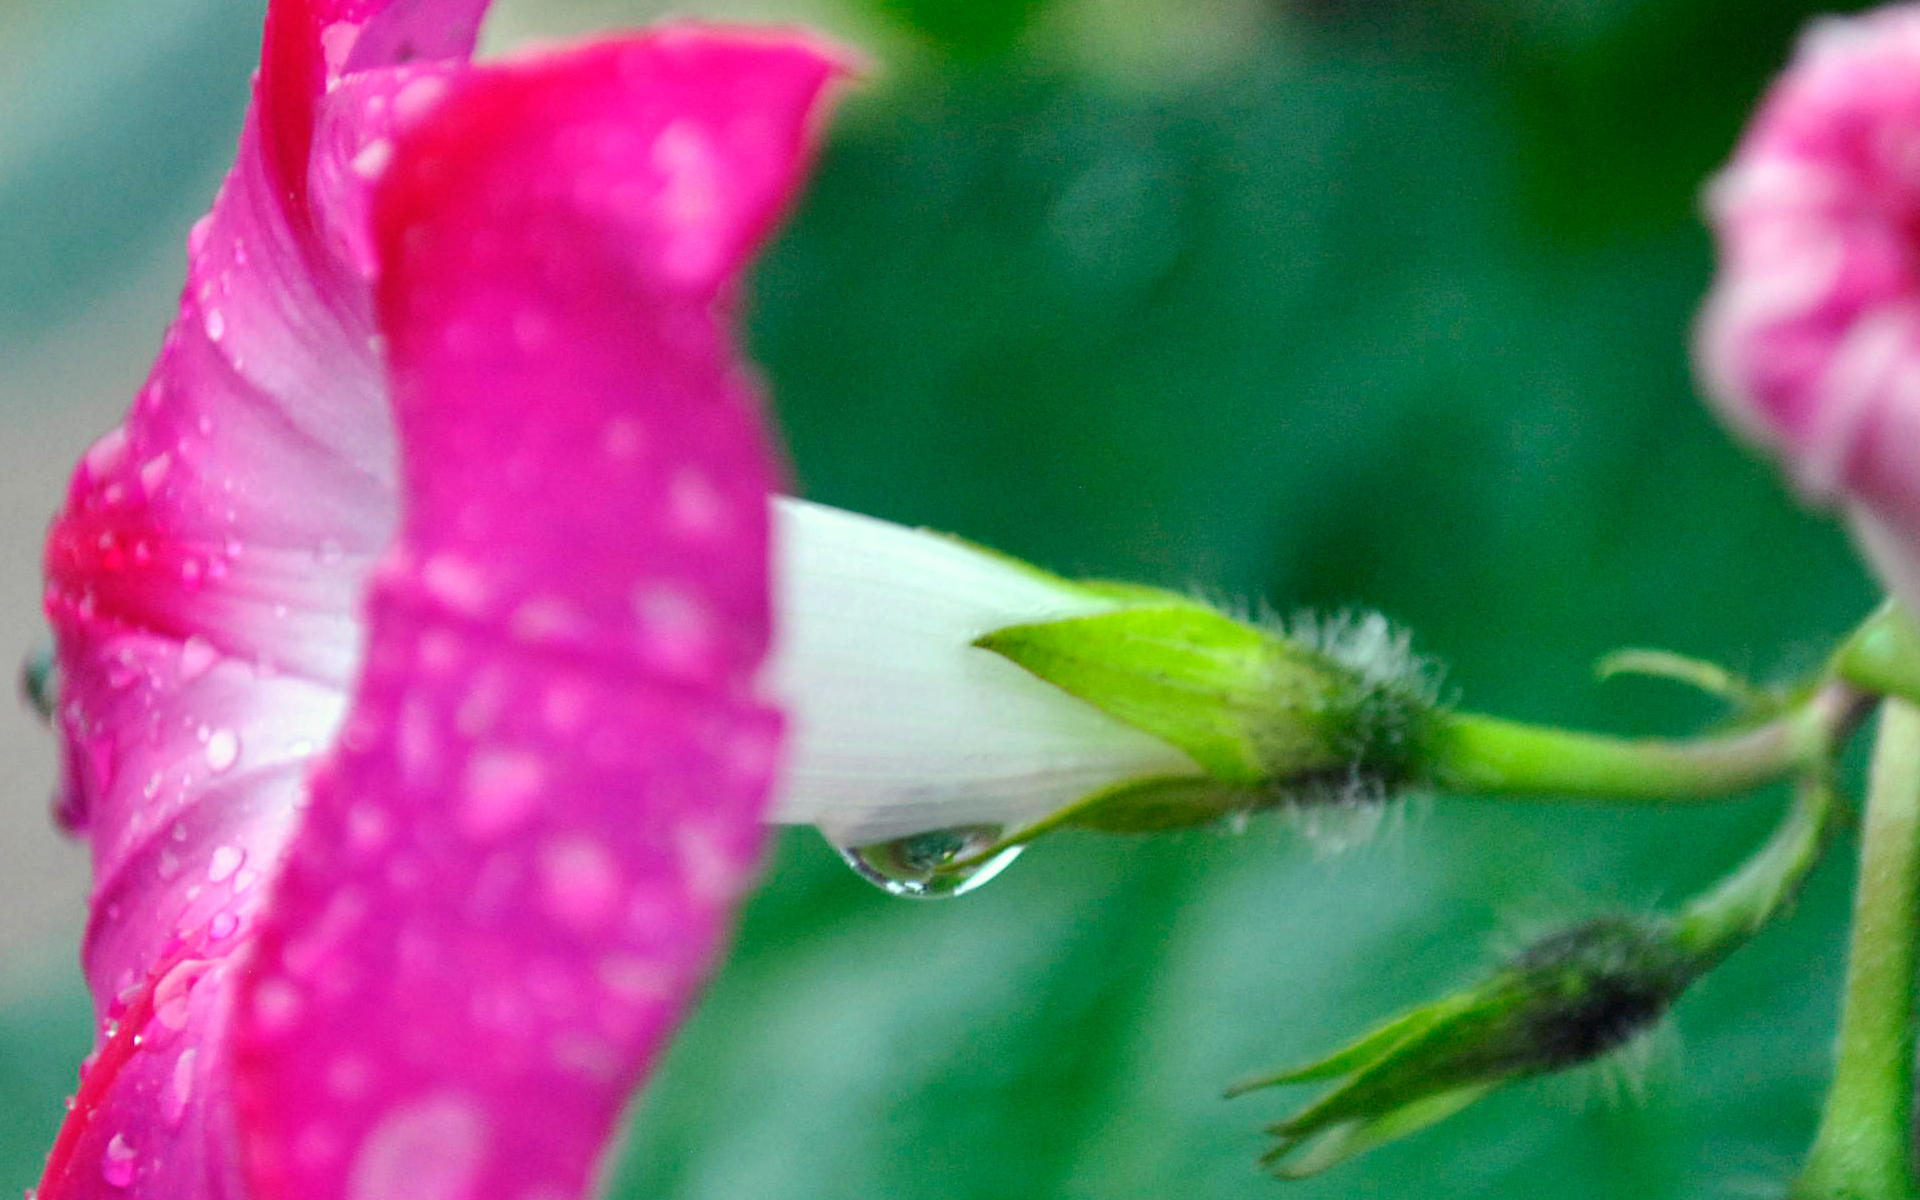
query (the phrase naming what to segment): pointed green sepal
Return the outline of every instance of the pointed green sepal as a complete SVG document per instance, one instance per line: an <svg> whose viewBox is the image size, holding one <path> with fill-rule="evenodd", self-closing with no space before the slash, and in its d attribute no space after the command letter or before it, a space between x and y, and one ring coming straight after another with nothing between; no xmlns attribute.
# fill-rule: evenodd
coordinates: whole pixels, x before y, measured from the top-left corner
<svg viewBox="0 0 1920 1200"><path fill-rule="evenodd" d="M1310 1063L1258 1076L1230 1085L1224 1093L1228 1099L1257 1090L1298 1083L1319 1081L1349 1074L1389 1055L1397 1048L1419 1036L1447 1015L1443 1003L1415 1009L1391 1020L1347 1046Z"/></svg>
<svg viewBox="0 0 1920 1200"><path fill-rule="evenodd" d="M1126 782L1102 789L1014 834L1008 841L1025 842L1055 829L1070 828L1109 833L1155 833L1213 823L1229 816L1261 807L1267 798L1261 790L1224 785L1204 776L1166 776Z"/></svg>
<svg viewBox="0 0 1920 1200"><path fill-rule="evenodd" d="M1920 705L1920 625L1898 601L1888 600L1848 637L1834 656L1831 669L1841 678L1873 693L1894 696Z"/></svg>
<svg viewBox="0 0 1920 1200"><path fill-rule="evenodd" d="M1160 601L1101 615L1002 628L977 639L975 645L995 652L1095 707L1188 753L1215 782L1240 788L1355 779L1397 786L1407 774L1433 700L1409 679L1356 666L1302 639L1246 624L1192 601ZM1372 618L1354 628L1385 631L1385 622Z"/></svg>
<svg viewBox="0 0 1920 1200"><path fill-rule="evenodd" d="M1314 1103L1268 1129L1277 1140L1262 1162L1286 1177L1313 1174L1381 1144L1427 1127L1508 1081L1585 1062L1618 1047L1656 1022L1697 973L1697 966L1676 943L1666 920L1610 917L1589 921L1535 942L1483 982L1399 1016L1322 1060L1238 1084L1230 1095L1277 1085L1332 1079L1340 1080Z"/></svg>
<svg viewBox="0 0 1920 1200"><path fill-rule="evenodd" d="M1008 627L987 634L975 642L1117 718L1160 737L1188 753L1214 778L1234 783L1256 783L1268 774L1255 725L1267 691L1269 648L1263 635L1208 609L1184 604L1130 609L1090 617Z"/></svg>
<svg viewBox="0 0 1920 1200"><path fill-rule="evenodd" d="M1296 1180L1315 1176L1377 1147L1413 1135L1477 1102L1498 1085L1475 1084L1421 1098L1373 1119L1353 1121L1338 1125L1307 1139L1290 1139L1284 1136L1275 1146L1260 1159L1278 1178Z"/></svg>
<svg viewBox="0 0 1920 1200"><path fill-rule="evenodd" d="M1718 663L1665 650L1629 647L1616 650L1605 655L1595 664L1595 675L1604 682L1623 675L1670 681L1724 700L1748 716L1771 716L1785 707L1783 697L1771 693Z"/></svg>

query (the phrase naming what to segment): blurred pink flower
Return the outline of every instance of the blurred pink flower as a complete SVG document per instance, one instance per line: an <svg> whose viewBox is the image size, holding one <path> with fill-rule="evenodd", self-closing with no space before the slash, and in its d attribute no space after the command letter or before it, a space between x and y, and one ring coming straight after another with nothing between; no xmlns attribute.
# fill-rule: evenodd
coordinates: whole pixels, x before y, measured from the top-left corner
<svg viewBox="0 0 1920 1200"><path fill-rule="evenodd" d="M734 276L797 185L837 60L804 38L681 26L477 68L466 63L485 0L274 0L237 165L191 240L188 285L157 362L126 421L87 452L48 540L46 607L58 637L67 774L63 818L89 838L97 880L84 958L101 1032L40 1187L41 1200L83 1197L557 1200L584 1190L625 1099L675 1025L754 871L782 723L755 688L768 634L766 497L777 473L727 327Z"/></svg>
<svg viewBox="0 0 1920 1200"><path fill-rule="evenodd" d="M1806 496L1843 507L1872 559L1908 603L1920 603L1920 7L1907 4L1851 18L1824 20L1810 28L1787 71L1770 89L1727 168L1712 182L1706 202L1719 249L1719 275L1701 318L1697 352L1706 387L1734 426L1779 455Z"/></svg>

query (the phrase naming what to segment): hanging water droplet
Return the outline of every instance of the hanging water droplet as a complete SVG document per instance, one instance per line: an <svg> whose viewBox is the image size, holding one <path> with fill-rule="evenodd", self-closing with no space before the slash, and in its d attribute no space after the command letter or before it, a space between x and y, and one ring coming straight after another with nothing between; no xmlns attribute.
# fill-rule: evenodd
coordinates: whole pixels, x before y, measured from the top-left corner
<svg viewBox="0 0 1920 1200"><path fill-rule="evenodd" d="M43 723L50 724L58 703L58 672L53 648L48 644L31 651L23 662L20 674L20 687L23 698L39 715Z"/></svg>
<svg viewBox="0 0 1920 1200"><path fill-rule="evenodd" d="M1011 846L983 860L961 868L944 870L948 865L968 858L996 844L1003 830L995 825L969 825L925 832L893 840L850 847L837 847L843 859L861 876L892 895L919 900L964 895L998 876L1019 854L1024 846Z"/></svg>

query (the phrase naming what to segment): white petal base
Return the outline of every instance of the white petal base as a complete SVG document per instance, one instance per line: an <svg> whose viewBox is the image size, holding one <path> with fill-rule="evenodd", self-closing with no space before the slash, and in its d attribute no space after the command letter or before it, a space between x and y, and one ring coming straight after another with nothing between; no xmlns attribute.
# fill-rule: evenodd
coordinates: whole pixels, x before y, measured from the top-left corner
<svg viewBox="0 0 1920 1200"><path fill-rule="evenodd" d="M962 825L1016 826L1045 815L1107 785L1144 776L1200 773L1184 752L1106 715L971 642L978 636L1008 625L1096 614L1118 605L1025 566L944 536L785 497L774 501L778 641L771 668L773 688L790 715L790 751L775 816L781 822L814 824L839 845L861 844Z"/></svg>

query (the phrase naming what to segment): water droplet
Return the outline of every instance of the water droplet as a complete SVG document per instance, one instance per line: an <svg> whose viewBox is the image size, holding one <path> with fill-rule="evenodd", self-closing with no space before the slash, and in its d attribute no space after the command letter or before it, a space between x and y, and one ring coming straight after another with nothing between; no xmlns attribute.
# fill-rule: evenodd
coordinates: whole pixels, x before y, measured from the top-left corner
<svg viewBox="0 0 1920 1200"><path fill-rule="evenodd" d="M540 758L532 752L485 747L475 752L466 769L458 818L461 830L470 837L487 840L508 833L536 813L548 787L547 769Z"/></svg>
<svg viewBox="0 0 1920 1200"><path fill-rule="evenodd" d="M197 1048L188 1048L176 1061L169 1085L162 1098L162 1115L170 1126L178 1127L185 1115L192 1097L197 1059Z"/></svg>
<svg viewBox="0 0 1920 1200"><path fill-rule="evenodd" d="M350 165L356 174L367 180L377 179L385 170L392 157L394 144L387 138L376 138L365 145L352 159Z"/></svg>
<svg viewBox="0 0 1920 1200"><path fill-rule="evenodd" d="M58 704L58 671L53 648L49 645L31 651L22 664L20 675L20 687L22 696L44 723L50 724Z"/></svg>
<svg viewBox="0 0 1920 1200"><path fill-rule="evenodd" d="M118 1188L125 1188L134 1181L136 1166L136 1153L123 1134L115 1134L110 1140L103 1153L101 1161L102 1176L109 1185Z"/></svg>
<svg viewBox="0 0 1920 1200"><path fill-rule="evenodd" d="M433 108L446 91L447 83L442 79L432 76L425 76L408 81L393 96L392 107L397 123L405 125L416 121Z"/></svg>
<svg viewBox="0 0 1920 1200"><path fill-rule="evenodd" d="M485 1109L460 1093L443 1093L391 1109L362 1142L348 1178L347 1200L385 1200L398 1195L418 1200L461 1200L473 1194L485 1167L491 1140Z"/></svg>
<svg viewBox="0 0 1920 1200"><path fill-rule="evenodd" d="M240 743L237 735L232 729L222 728L211 732L205 747L205 757L210 769L217 774L231 769L238 760L240 753Z"/></svg>
<svg viewBox="0 0 1920 1200"><path fill-rule="evenodd" d="M181 681L190 681L202 675L211 668L218 656L217 649L202 635L195 634L189 636L181 645L178 660L178 671Z"/></svg>
<svg viewBox="0 0 1920 1200"><path fill-rule="evenodd" d="M297 1028L302 1020L303 1000L297 987L285 978L271 977L258 984L252 999L253 1029L264 1037L273 1038L284 1036Z"/></svg>
<svg viewBox="0 0 1920 1200"><path fill-rule="evenodd" d="M155 495L160 489L171 470L172 460L168 453L162 452L145 461L139 469L138 475L143 488L149 496Z"/></svg>
<svg viewBox="0 0 1920 1200"><path fill-rule="evenodd" d="M953 870L940 870L948 864L970 857L997 843L1003 830L994 825L970 825L920 833L889 841L838 848L843 859L860 875L893 896L920 899L946 898L965 894L989 882L1008 867L1024 847L1013 845L973 865Z"/></svg>
<svg viewBox="0 0 1920 1200"><path fill-rule="evenodd" d="M222 845L215 850L211 856L208 869L208 882L218 883L230 878L239 870L245 859L245 852L239 848L231 845Z"/></svg>
<svg viewBox="0 0 1920 1200"><path fill-rule="evenodd" d="M218 343L223 339L226 331L226 325L223 313L217 308L210 308L205 315L205 328L207 337L211 342Z"/></svg>
<svg viewBox="0 0 1920 1200"><path fill-rule="evenodd" d="M622 886L619 865L610 852L591 837L580 835L564 835L550 839L541 846L538 857L544 907L549 916L562 923L580 929L591 929L610 916L618 903Z"/></svg>
<svg viewBox="0 0 1920 1200"><path fill-rule="evenodd" d="M210 968L209 961L201 959L188 959L177 964L162 977L154 991L154 1015L161 1028L172 1031L184 1029L189 1021L191 1000L193 989Z"/></svg>

